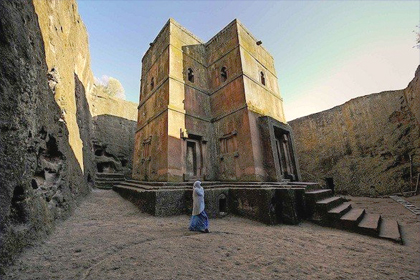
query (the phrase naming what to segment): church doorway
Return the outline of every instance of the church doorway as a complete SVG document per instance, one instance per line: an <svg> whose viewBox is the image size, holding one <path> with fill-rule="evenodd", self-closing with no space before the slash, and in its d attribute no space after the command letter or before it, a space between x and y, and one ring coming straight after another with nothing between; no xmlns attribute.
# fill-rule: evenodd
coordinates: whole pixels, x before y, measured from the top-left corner
<svg viewBox="0 0 420 280"><path fill-rule="evenodd" d="M297 176L294 162L289 132L281 129L277 127L274 127L275 137L275 141L276 159L279 165L280 169L281 179L289 179L293 181L297 179Z"/></svg>
<svg viewBox="0 0 420 280"><path fill-rule="evenodd" d="M202 140L193 138L190 136L191 138L186 139L186 161L185 159L186 167L186 175L188 180L196 180L201 179L202 175L202 167L203 163L202 148L201 141Z"/></svg>

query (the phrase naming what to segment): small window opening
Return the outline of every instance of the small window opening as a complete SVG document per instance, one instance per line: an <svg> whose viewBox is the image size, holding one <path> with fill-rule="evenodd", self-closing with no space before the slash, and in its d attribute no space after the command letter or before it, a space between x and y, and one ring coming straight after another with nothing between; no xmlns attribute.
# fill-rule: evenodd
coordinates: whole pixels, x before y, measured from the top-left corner
<svg viewBox="0 0 420 280"><path fill-rule="evenodd" d="M188 81L192 82L193 84L194 82L194 73L192 69L190 68L188 68Z"/></svg>
<svg viewBox="0 0 420 280"><path fill-rule="evenodd" d="M222 82L225 82L227 79L227 69L226 67L222 67L221 72L221 76Z"/></svg>
<svg viewBox="0 0 420 280"><path fill-rule="evenodd" d="M263 72L261 70L260 75L261 83L264 85L266 85L265 80L265 76Z"/></svg>
<svg viewBox="0 0 420 280"><path fill-rule="evenodd" d="M151 78L151 82L150 85L152 91L154 87L154 77Z"/></svg>

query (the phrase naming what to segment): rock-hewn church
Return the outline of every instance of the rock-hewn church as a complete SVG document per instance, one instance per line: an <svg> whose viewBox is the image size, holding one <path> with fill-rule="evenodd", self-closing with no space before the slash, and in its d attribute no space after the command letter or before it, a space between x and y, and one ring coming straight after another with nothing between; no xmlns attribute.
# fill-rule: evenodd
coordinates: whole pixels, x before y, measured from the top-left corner
<svg viewBox="0 0 420 280"><path fill-rule="evenodd" d="M290 128L286 123L273 58L261 44L238 20L234 20L215 36L205 43L170 18L162 29L142 59L141 89L133 161L133 179L145 181L189 181L197 179L215 181L266 181L299 180L299 170L294 151L292 134Z"/></svg>

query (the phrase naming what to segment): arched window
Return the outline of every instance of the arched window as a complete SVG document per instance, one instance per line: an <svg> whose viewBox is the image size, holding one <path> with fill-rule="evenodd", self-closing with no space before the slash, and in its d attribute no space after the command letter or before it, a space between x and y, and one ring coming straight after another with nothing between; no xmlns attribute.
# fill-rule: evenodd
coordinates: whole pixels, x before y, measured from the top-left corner
<svg viewBox="0 0 420 280"><path fill-rule="evenodd" d="M194 73L192 69L190 68L188 68L188 81L192 82L193 84L194 82Z"/></svg>
<svg viewBox="0 0 420 280"><path fill-rule="evenodd" d="M150 85L152 91L154 87L154 77L151 78L151 82Z"/></svg>
<svg viewBox="0 0 420 280"><path fill-rule="evenodd" d="M263 72L261 70L260 75L260 80L263 85L266 85L265 78L265 76Z"/></svg>
<svg viewBox="0 0 420 280"><path fill-rule="evenodd" d="M222 67L221 70L221 78L222 82L225 82L227 79L227 69L226 67Z"/></svg>

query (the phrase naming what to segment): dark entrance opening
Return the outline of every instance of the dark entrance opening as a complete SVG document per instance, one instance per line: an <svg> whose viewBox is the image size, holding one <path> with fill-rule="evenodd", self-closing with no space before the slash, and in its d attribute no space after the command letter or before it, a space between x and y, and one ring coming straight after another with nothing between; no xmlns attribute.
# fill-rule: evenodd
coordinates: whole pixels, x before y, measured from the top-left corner
<svg viewBox="0 0 420 280"><path fill-rule="evenodd" d="M333 178L328 177L326 178L325 179L326 187L327 189L331 189L332 193L333 196L335 193L334 187L335 187L334 183Z"/></svg>
<svg viewBox="0 0 420 280"><path fill-rule="evenodd" d="M196 180L203 179L203 148L204 150L203 144L202 137L197 135L189 134L187 139L185 139L185 168L185 176L184 180L191 181Z"/></svg>
<svg viewBox="0 0 420 280"><path fill-rule="evenodd" d="M186 163L187 174L190 178L191 177L197 176L197 157L196 146L196 142L188 140L187 139L187 144Z"/></svg>
<svg viewBox="0 0 420 280"><path fill-rule="evenodd" d="M25 202L26 196L24 188L20 185L19 185L15 187L11 203L10 214L10 218L11 222L15 224L24 223L27 221L27 213L25 207L26 206Z"/></svg>
<svg viewBox="0 0 420 280"><path fill-rule="evenodd" d="M38 185L35 179L33 179L32 178L31 183L33 189L38 189Z"/></svg>
<svg viewBox="0 0 420 280"><path fill-rule="evenodd" d="M223 194L219 196L219 211L220 215L225 215L227 212L227 199L225 195Z"/></svg>

